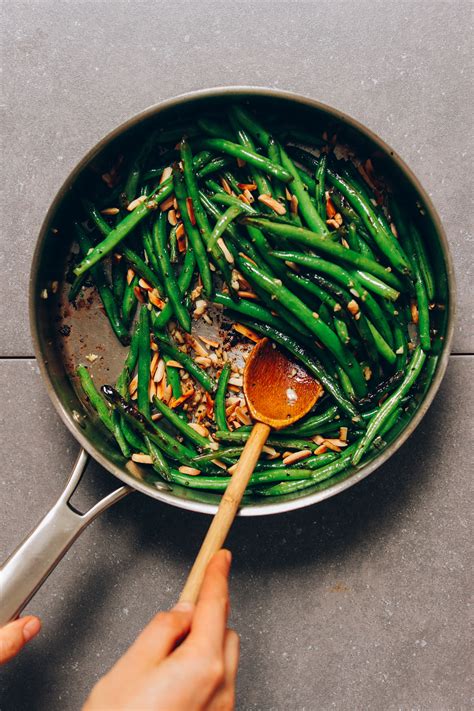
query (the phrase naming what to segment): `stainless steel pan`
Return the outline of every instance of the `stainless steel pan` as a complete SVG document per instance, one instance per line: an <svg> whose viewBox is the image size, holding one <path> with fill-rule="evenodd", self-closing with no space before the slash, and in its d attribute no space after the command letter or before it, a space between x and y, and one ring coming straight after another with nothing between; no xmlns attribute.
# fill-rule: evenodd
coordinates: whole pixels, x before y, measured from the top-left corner
<svg viewBox="0 0 474 711"><path fill-rule="evenodd" d="M115 378L124 360L124 352L109 329L104 316L93 302L89 308L76 310L67 303L65 281L71 247L67 225L81 186L110 156L116 155L122 145L138 139L142 133L152 127L169 126L186 119L203 107L215 107L232 99L247 99L272 116L279 115L282 121L337 131L339 138L355 147L359 153L376 158L384 175L395 184L409 204L418 203L424 219L424 231L438 282L444 288L446 309L439 313L437 327L444 335L444 344L433 379L420 394L416 411L381 452L374 455L372 460L359 469L344 473L324 483L291 495L266 499L247 497L239 515L252 516L279 513L314 504L347 489L376 470L404 443L419 423L434 398L446 369L452 339L454 316L454 275L446 237L438 217L426 193L408 167L383 141L356 121L337 110L298 95L269 89L239 87L211 89L177 97L150 108L131 119L100 141L85 157L67 179L51 205L40 232L32 264L30 280L30 322L36 357L52 401L61 418L82 448L65 489L51 510L7 561L2 570L0 625L17 616L84 528L101 512L134 489L161 501L182 508L210 514L215 513L218 497L214 494L166 484L151 485L144 480L140 466L124 461L110 437L87 406L72 374L76 363L91 351L103 356L94 366L95 383L109 382ZM81 515L68 504L87 464L89 454L120 480L121 486L86 513Z"/></svg>

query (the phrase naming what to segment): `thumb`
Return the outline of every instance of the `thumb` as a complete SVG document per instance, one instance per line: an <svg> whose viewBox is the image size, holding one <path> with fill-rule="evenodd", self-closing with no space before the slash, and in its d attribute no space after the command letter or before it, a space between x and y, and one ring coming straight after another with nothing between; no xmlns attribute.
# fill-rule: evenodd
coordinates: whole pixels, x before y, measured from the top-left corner
<svg viewBox="0 0 474 711"><path fill-rule="evenodd" d="M26 616L10 623L0 629L0 664L7 662L19 653L23 646L39 632L41 628L41 622L36 616Z"/></svg>

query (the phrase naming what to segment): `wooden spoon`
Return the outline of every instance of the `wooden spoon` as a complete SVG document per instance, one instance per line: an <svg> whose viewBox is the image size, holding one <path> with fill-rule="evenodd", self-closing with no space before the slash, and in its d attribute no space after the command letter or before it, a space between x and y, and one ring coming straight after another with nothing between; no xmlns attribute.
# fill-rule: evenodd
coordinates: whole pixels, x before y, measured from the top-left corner
<svg viewBox="0 0 474 711"><path fill-rule="evenodd" d="M263 338L257 343L248 357L244 371L244 392L250 412L256 421L232 476L191 570L180 597L180 601L196 602L206 567L212 555L222 547L239 507L241 500L264 445L272 428L281 429L290 425L308 413L323 392L322 386L309 375L300 364L291 360L272 342L267 338Z"/></svg>

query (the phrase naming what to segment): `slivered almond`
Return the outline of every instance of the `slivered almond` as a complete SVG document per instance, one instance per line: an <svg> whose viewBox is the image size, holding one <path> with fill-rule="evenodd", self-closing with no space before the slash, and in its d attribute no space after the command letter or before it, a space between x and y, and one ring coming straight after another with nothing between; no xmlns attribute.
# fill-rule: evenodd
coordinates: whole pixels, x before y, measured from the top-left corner
<svg viewBox="0 0 474 711"><path fill-rule="evenodd" d="M334 217L326 220L326 224L331 227L332 227L337 230L338 229L340 225L339 224Z"/></svg>
<svg viewBox="0 0 474 711"><path fill-rule="evenodd" d="M201 345L198 340L189 334L185 334L185 340L198 355L201 356L208 357L209 355L208 351Z"/></svg>
<svg viewBox="0 0 474 711"><path fill-rule="evenodd" d="M244 325L239 323L233 324L233 329L244 336L248 338L252 341L256 343L262 338L249 328Z"/></svg>
<svg viewBox="0 0 474 711"><path fill-rule="evenodd" d="M201 356L196 356L194 361L205 368L206 368L210 367L212 363L211 359L209 357Z"/></svg>
<svg viewBox="0 0 474 711"><path fill-rule="evenodd" d="M206 390L205 394L206 408L206 413L209 418L213 417L214 405L214 401L208 392Z"/></svg>
<svg viewBox="0 0 474 711"><path fill-rule="evenodd" d="M183 367L182 364L177 361L173 359L171 359L167 361L166 365L170 367L181 369Z"/></svg>
<svg viewBox="0 0 474 711"><path fill-rule="evenodd" d="M359 311L359 307L358 303L354 300L351 300L347 305L349 312L353 315L357 314Z"/></svg>
<svg viewBox="0 0 474 711"><path fill-rule="evenodd" d="M133 395L130 396L133 401L137 400L137 396L138 394L136 390L133 394Z"/></svg>
<svg viewBox="0 0 474 711"><path fill-rule="evenodd" d="M250 204L252 204L253 203L255 199L250 190L246 189L243 192L243 194L247 199Z"/></svg>
<svg viewBox="0 0 474 711"><path fill-rule="evenodd" d="M324 444L319 445L315 451L314 449L314 454L317 455L323 454L323 453L327 452L328 447Z"/></svg>
<svg viewBox="0 0 474 711"><path fill-rule="evenodd" d="M313 442L314 442L319 445L324 443L324 437L321 436L321 435L317 435L312 438Z"/></svg>
<svg viewBox="0 0 474 711"><path fill-rule="evenodd" d="M245 413L241 407L237 407L235 411L235 414L237 418L242 424L246 425L250 425L252 422L251 418Z"/></svg>
<svg viewBox="0 0 474 711"><path fill-rule="evenodd" d="M240 390L241 388L229 382L228 389L229 390L236 393L240 392Z"/></svg>
<svg viewBox="0 0 474 711"><path fill-rule="evenodd" d="M141 453L133 453L131 458L134 462L138 463L147 464L153 464L153 460L151 456L149 454Z"/></svg>
<svg viewBox="0 0 474 711"><path fill-rule="evenodd" d="M149 402L153 402L153 400L156 395L156 385L153 379L150 379L149 384L148 394L149 398Z"/></svg>
<svg viewBox="0 0 474 711"><path fill-rule="evenodd" d="M136 392L138 385L138 375L135 375L131 381L130 380L129 389L129 394L132 395Z"/></svg>
<svg viewBox="0 0 474 711"><path fill-rule="evenodd" d="M232 194L232 190L229 184L225 178L221 178L220 181L222 187L226 193L230 195Z"/></svg>
<svg viewBox="0 0 474 711"><path fill-rule="evenodd" d="M215 459L211 462L220 468L226 471L227 471L227 465L221 461L217 459Z"/></svg>
<svg viewBox="0 0 474 711"><path fill-rule="evenodd" d="M155 383L159 383L162 380L165 373L165 364L163 360L164 359L159 359L157 366L154 373L154 379Z"/></svg>
<svg viewBox="0 0 474 711"><path fill-rule="evenodd" d="M290 211L295 217L298 213L298 203L299 205L298 199L296 195L292 194L291 196L290 205Z"/></svg>
<svg viewBox="0 0 474 711"><path fill-rule="evenodd" d="M127 278L127 284L130 285L133 280L135 276L135 273L133 269L129 268L127 271L126 280Z"/></svg>
<svg viewBox="0 0 474 711"><path fill-rule="evenodd" d="M175 209L170 209L168 212L168 221L170 225L174 226L176 225L178 221Z"/></svg>
<svg viewBox="0 0 474 711"><path fill-rule="evenodd" d="M164 212L168 210L174 206L174 197L170 196L162 202L160 204L160 209L163 213Z"/></svg>
<svg viewBox="0 0 474 711"><path fill-rule="evenodd" d="M236 387L242 387L243 385L243 378L240 376L233 376L228 380L229 385L232 385Z"/></svg>
<svg viewBox="0 0 474 711"><path fill-rule="evenodd" d="M159 360L159 356L158 352L155 352L151 360L150 365L150 373L152 377L154 376L158 365Z"/></svg>
<svg viewBox="0 0 474 711"><path fill-rule="evenodd" d="M411 315L412 319L412 321L416 326L419 322L419 314L417 304L414 302L412 302L410 308Z"/></svg>
<svg viewBox="0 0 474 711"><path fill-rule="evenodd" d="M245 298L253 300L259 300L259 299L258 295L251 291L242 290L238 290L238 296L242 298Z"/></svg>
<svg viewBox="0 0 474 711"><path fill-rule="evenodd" d="M245 193L242 193L237 196L237 197L240 201L246 204L250 205L251 203L250 199L249 199Z"/></svg>
<svg viewBox="0 0 474 711"><path fill-rule="evenodd" d="M332 451L337 452L341 452L341 448L333 443L331 440L327 440L327 438L324 442L324 445L329 449Z"/></svg>
<svg viewBox="0 0 474 711"><path fill-rule="evenodd" d="M304 459L311 455L311 450L305 449L306 450L301 450L291 453L288 455L283 457L282 461L284 465L292 464Z"/></svg>
<svg viewBox="0 0 474 711"><path fill-rule="evenodd" d="M208 338L201 335L197 337L204 343L209 346L213 348L218 348L220 344L219 342Z"/></svg>
<svg viewBox="0 0 474 711"><path fill-rule="evenodd" d="M169 383L164 389L163 391L163 395L162 400L168 405L172 397L172 387Z"/></svg>
<svg viewBox="0 0 474 711"><path fill-rule="evenodd" d="M193 317L197 319L205 313L207 309L207 303L205 300L199 299L195 301L195 308L193 312Z"/></svg>
<svg viewBox="0 0 474 711"><path fill-rule="evenodd" d="M236 463L227 469L228 473L232 475L236 470L237 468L238 463Z"/></svg>
<svg viewBox="0 0 474 711"><path fill-rule="evenodd" d="M238 401L237 403L233 403L228 406L227 406L225 411L226 413L226 417L228 417L229 418L235 411L238 405ZM240 402L240 399L237 400Z"/></svg>
<svg viewBox="0 0 474 711"><path fill-rule="evenodd" d="M345 238L341 238L341 244L347 249L351 248L349 244Z"/></svg>
<svg viewBox="0 0 474 711"><path fill-rule="evenodd" d="M372 376L372 371L370 367L368 366L367 366L363 368L363 374L366 381L370 380Z"/></svg>
<svg viewBox="0 0 474 711"><path fill-rule="evenodd" d="M218 244L226 260L229 264L234 264L234 258L230 251L225 243L224 239L222 237L217 240L217 244Z"/></svg>
<svg viewBox="0 0 474 711"><path fill-rule="evenodd" d="M200 474L201 472L200 470L195 468L183 465L179 467L179 471L184 474L186 474L192 476L196 476Z"/></svg>
<svg viewBox="0 0 474 711"><path fill-rule="evenodd" d="M193 430L204 437L209 437L210 432L209 432L208 428L201 424L195 423L196 422L192 422L188 424Z"/></svg>
<svg viewBox="0 0 474 711"><path fill-rule="evenodd" d="M140 279L138 283L141 288L147 291L151 291L154 289L153 288L145 279L141 278Z"/></svg>
<svg viewBox="0 0 474 711"><path fill-rule="evenodd" d="M174 337L177 342L177 343L182 344L184 343L184 339L181 333L177 329L174 334Z"/></svg>
<svg viewBox="0 0 474 711"><path fill-rule="evenodd" d="M166 166L168 167L165 167L160 178L159 184L161 184L166 180L171 177L172 173L172 167L170 166Z"/></svg>
<svg viewBox="0 0 474 711"><path fill-rule="evenodd" d="M188 391L176 399L173 398L170 405L171 408L174 409L178 407L185 402L194 395L194 388L193 388Z"/></svg>
<svg viewBox="0 0 474 711"><path fill-rule="evenodd" d="M329 197L326 201L326 209L327 217L330 219L334 217L336 215L337 211L334 205L334 204L330 198Z"/></svg>
<svg viewBox="0 0 474 711"><path fill-rule="evenodd" d="M267 194L261 194L258 196L258 200L273 210L279 215L285 215L287 211L285 207L277 200L273 198Z"/></svg>
<svg viewBox="0 0 474 711"><path fill-rule="evenodd" d="M100 211L102 215L111 216L117 215L120 211L119 208L115 207L109 207L111 208L106 208Z"/></svg>
<svg viewBox="0 0 474 711"><path fill-rule="evenodd" d="M330 443L334 445L342 448L347 446L347 442L339 438L329 438L325 440L326 443Z"/></svg>
<svg viewBox="0 0 474 711"><path fill-rule="evenodd" d="M290 202L292 198L292 193L287 189L289 188L285 187L285 193L286 199Z"/></svg>
<svg viewBox="0 0 474 711"><path fill-rule="evenodd" d="M151 341L150 346L151 350L155 352L158 352L158 345L153 341Z"/></svg>
<svg viewBox="0 0 474 711"><path fill-rule="evenodd" d="M127 211L132 212L134 209L147 200L147 196L143 195L142 195L130 202L127 207Z"/></svg>
<svg viewBox="0 0 474 711"><path fill-rule="evenodd" d="M276 449L268 445L264 445L262 449L262 452L266 453L265 454L273 456L273 455L278 454Z"/></svg>
<svg viewBox="0 0 474 711"><path fill-rule="evenodd" d="M246 190L250 191L258 189L256 184L252 182L253 183L238 183L238 187L242 190Z"/></svg>
<svg viewBox="0 0 474 711"><path fill-rule="evenodd" d="M163 418L162 414L158 412L159 413L153 413L151 416L152 421L157 421Z"/></svg>
<svg viewBox="0 0 474 711"><path fill-rule="evenodd" d="M186 204L187 210L191 224L195 226L196 222L193 206L192 198L188 197L186 199Z"/></svg>
<svg viewBox="0 0 474 711"><path fill-rule="evenodd" d="M166 302L162 300L157 289L151 289L153 290L148 293L148 298L150 302L151 303L155 306L160 309L163 309L166 304Z"/></svg>
<svg viewBox="0 0 474 711"><path fill-rule="evenodd" d="M136 297L139 302L143 304L144 302L145 304L145 298L139 286L135 286L133 290Z"/></svg>
<svg viewBox="0 0 474 711"><path fill-rule="evenodd" d="M339 432L339 437L342 442L346 442L347 441L348 433L348 428L346 427L340 427Z"/></svg>

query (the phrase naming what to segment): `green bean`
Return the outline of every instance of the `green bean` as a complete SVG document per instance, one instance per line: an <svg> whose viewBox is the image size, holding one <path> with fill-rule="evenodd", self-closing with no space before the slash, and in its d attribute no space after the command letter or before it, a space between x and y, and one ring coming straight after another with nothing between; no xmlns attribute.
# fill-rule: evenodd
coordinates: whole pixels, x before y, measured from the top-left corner
<svg viewBox="0 0 474 711"><path fill-rule="evenodd" d="M150 416L149 388L151 355L150 354L150 337L149 312L146 306L142 306L140 311L139 326L138 359L138 364L137 368L138 376L137 399L138 408L148 419Z"/></svg>
<svg viewBox="0 0 474 711"><path fill-rule="evenodd" d="M124 368L126 368L129 373L132 373L135 368L137 362L138 356L140 337L140 324L139 319L135 325L131 338L130 347L125 361Z"/></svg>
<svg viewBox="0 0 474 711"><path fill-rule="evenodd" d="M327 154L323 154L320 159L315 174L315 179L316 187L315 192L316 208L321 218L325 220L326 216L325 197L325 178L327 163Z"/></svg>
<svg viewBox="0 0 474 711"><path fill-rule="evenodd" d="M239 266L246 277L270 294L274 300L284 304L299 321L311 331L318 340L322 342L334 356L350 377L357 395L362 397L366 392L366 385L359 365L352 354L345 351L335 333L309 308L277 279L270 277L260 269L243 259Z"/></svg>
<svg viewBox="0 0 474 711"><path fill-rule="evenodd" d="M121 255L113 255L112 260L111 275L112 289L115 301L118 305L122 304L126 281L126 267L124 261L121 257Z"/></svg>
<svg viewBox="0 0 474 711"><path fill-rule="evenodd" d="M249 216L243 220L247 224L253 225L281 239L298 242L312 248L317 252L327 254L337 261L346 262L357 269L365 271L378 277L399 291L404 291L403 283L388 269L379 263L367 258L360 254L322 237L304 228L264 218Z"/></svg>
<svg viewBox="0 0 474 711"><path fill-rule="evenodd" d="M325 222L319 213L311 200L307 190L302 181L297 170L292 161L284 149L280 146L281 163L293 177L293 181L291 187L292 192L297 196L299 209L304 220L312 231L325 238L329 237L329 231Z"/></svg>
<svg viewBox="0 0 474 711"><path fill-rule="evenodd" d="M144 164L157 139L157 132L153 131L150 135L147 140L145 140L137 152L133 161L123 189L123 193L126 198L127 204L129 203L138 196L138 187Z"/></svg>
<svg viewBox="0 0 474 711"><path fill-rule="evenodd" d="M173 178L176 197L186 233L187 236L192 246L198 269L200 273L205 293L209 298L212 294L213 290L212 278L210 268L202 238L200 232L196 226L192 224L188 211L186 196L186 189L184 181L184 176L175 165L173 172ZM193 208L195 207L193 202Z"/></svg>
<svg viewBox="0 0 474 711"><path fill-rule="evenodd" d="M275 163L281 164L281 160L280 149L279 145L275 139L271 136L269 136L267 148L269 158ZM275 199L276 199L284 205L286 200L285 191L283 186L280 181L274 181L273 189L272 193Z"/></svg>
<svg viewBox="0 0 474 711"><path fill-rule="evenodd" d="M123 247L122 252L123 256L137 274L150 284L154 288L161 292L163 291L163 287L159 278L138 254L128 247Z"/></svg>
<svg viewBox="0 0 474 711"><path fill-rule="evenodd" d="M167 481L171 481L170 469L165 456L157 445L151 440L149 436L145 435L144 440L152 460L152 467Z"/></svg>
<svg viewBox="0 0 474 711"><path fill-rule="evenodd" d="M412 222L410 226L410 231L411 237L414 247L414 251L418 265L426 290L429 301L433 301L435 298L435 285L425 246L420 233L417 228Z"/></svg>
<svg viewBox="0 0 474 711"><path fill-rule="evenodd" d="M182 473L175 469L171 469L171 478L174 483L187 488L197 489L201 489L220 492L224 492L226 489L230 480L230 477L216 476L190 476Z"/></svg>
<svg viewBox="0 0 474 711"><path fill-rule="evenodd" d="M195 449L182 444L176 439L160 428L154 422L143 415L135 406L128 402L113 388L109 385L103 385L102 391L106 398L117 407L118 411L143 435L147 435L166 455L186 465L190 465L193 459L197 454Z"/></svg>
<svg viewBox="0 0 474 711"><path fill-rule="evenodd" d="M128 344L130 340L128 331L120 316L118 308L112 292L108 284L102 265L95 265L91 270L91 274L104 307L105 312L113 330L118 339L124 344ZM78 223L75 223L75 231L78 242L83 255L86 255L91 248L91 242L82 228Z"/></svg>
<svg viewBox="0 0 474 711"><path fill-rule="evenodd" d="M234 205L228 208L216 222L207 245L207 249L210 253L230 224L243 212L243 202L239 205Z"/></svg>
<svg viewBox="0 0 474 711"><path fill-rule="evenodd" d="M188 422L180 418L179 415L164 402L155 397L154 400L154 405L163 416L180 432L188 439L198 446L203 447L207 450L211 447L211 443L209 439L205 437L189 426Z"/></svg>
<svg viewBox="0 0 474 711"><path fill-rule="evenodd" d="M112 229L108 234L103 241L98 244L81 262L74 270L75 275L80 275L84 273L115 249L119 243L123 241L143 219L172 193L173 186L170 182L170 185L165 187L161 186L152 192L145 201L141 203Z"/></svg>
<svg viewBox="0 0 474 711"><path fill-rule="evenodd" d="M396 355L390 346L385 340L378 330L368 318L367 323L374 340L375 345L377 350L380 354L389 364L393 365L396 361Z"/></svg>
<svg viewBox="0 0 474 711"><path fill-rule="evenodd" d="M271 141L271 136L255 117L240 104L232 104L232 111L234 116L238 121L258 142L262 147L268 149Z"/></svg>
<svg viewBox="0 0 474 711"><path fill-rule="evenodd" d="M229 248L235 259L235 249L246 254L255 261L259 260L259 256L253 245L240 234L235 224L229 223L226 227L226 233L231 237L232 242ZM224 215L219 209L208 197L204 192L200 191L199 194L201 202L206 212L210 215L217 221Z"/></svg>
<svg viewBox="0 0 474 711"><path fill-rule="evenodd" d="M318 257L291 251L283 252L272 252L272 255L280 259L297 263L329 276L348 289L360 302L361 307L376 321L383 336L391 344L393 344L393 337L387 320L382 310L371 294L364 289L354 273L350 273L338 265Z"/></svg>
<svg viewBox="0 0 474 711"><path fill-rule="evenodd" d="M267 441L267 445L279 448L300 450L303 449L316 449L317 445L310 440L296 438L284 437L284 429L281 436L270 436ZM225 431L217 430L215 433L215 438L219 441L222 439L227 442L231 442L243 444L247 441L251 433L247 431L242 432L242 428L233 431L223 430Z"/></svg>
<svg viewBox="0 0 474 711"><path fill-rule="evenodd" d="M159 342L161 351L180 363L185 370L196 380L199 382L206 391L212 394L215 390L217 385L213 378L209 375L195 363L194 359L171 344L168 338L160 334L155 332L155 340Z"/></svg>
<svg viewBox="0 0 474 711"><path fill-rule="evenodd" d="M198 465L202 463L212 462L213 460L218 459L227 458L234 459L239 457L243 450L243 446L233 446L218 449L207 453L198 455L194 460L194 464Z"/></svg>
<svg viewBox="0 0 474 711"><path fill-rule="evenodd" d="M377 277L366 272L358 270L355 274L359 282L365 287L374 293L392 301L396 301L400 295L400 292L388 285Z"/></svg>
<svg viewBox="0 0 474 711"><path fill-rule="evenodd" d="M152 233L149 223L144 221L141 225L141 234L144 250L149 263L155 274L157 276L161 279L162 277L162 269L159 262L157 253L155 250L155 245L153 241ZM164 214L161 211L160 214Z"/></svg>
<svg viewBox="0 0 474 711"><path fill-rule="evenodd" d="M353 187L354 186L330 167L326 170L330 181L339 190L359 213L368 231L369 231L380 250L384 255L392 267L402 274L410 275L411 271L409 263L403 251L390 230L384 229L379 221L371 203Z"/></svg>
<svg viewBox="0 0 474 711"><path fill-rule="evenodd" d="M185 331L189 333L191 330L191 317L186 307L183 302L181 292L171 264L167 247L167 218L166 213L161 212L154 224L153 229L154 241L161 266L164 282L164 288L175 315L178 322Z"/></svg>
<svg viewBox="0 0 474 711"><path fill-rule="evenodd" d="M180 144L180 154L183 167L183 171L186 188L192 203L194 215L201 238L206 250L211 254L216 265L228 286L231 293L233 294L231 269L221 248L212 237L213 233L210 226L208 218L200 199L198 184L192 166L193 162L191 148L184 138ZM209 297L212 292L207 292Z"/></svg>
<svg viewBox="0 0 474 711"><path fill-rule="evenodd" d="M235 110L235 106L231 106L229 110L229 117L231 125L236 134L238 142L247 149L255 153L255 146L252 139L240 122L239 116L239 112ZM254 166L250 165L250 173L253 180L257 187L259 194L271 194L271 187L264 174Z"/></svg>
<svg viewBox="0 0 474 711"><path fill-rule="evenodd" d="M421 347L417 347L409 364L403 381L395 391L381 406L370 421L366 431L354 454L351 459L351 462L354 466L358 464L371 445L377 434L394 411L399 405L400 401L409 391L412 387L420 373L426 358L426 355Z"/></svg>
<svg viewBox="0 0 474 711"><path fill-rule="evenodd" d="M194 145L200 149L207 149L228 154L234 157L242 160L260 169L265 173L275 177L283 182L288 183L294 179L290 172L280 165L279 166L263 156L240 145L224 139L212 138L198 140Z"/></svg>
<svg viewBox="0 0 474 711"><path fill-rule="evenodd" d="M264 496L271 496L282 495L292 493L312 486L319 482L322 482L332 477L336 474L343 471L349 463L351 455L348 448L341 457L318 470L308 479L281 483L258 492Z"/></svg>
<svg viewBox="0 0 474 711"><path fill-rule="evenodd" d="M166 373L167 382L171 386L172 392L172 397L177 400L182 394L181 382L178 369L174 367L167 365L167 362L172 359L169 357L165 357ZM177 413L180 415L185 413Z"/></svg>
<svg viewBox="0 0 474 711"><path fill-rule="evenodd" d="M183 298L191 283L194 274L195 260L192 248L188 245L180 275L178 277L177 282L182 296ZM170 303L168 301L159 314L153 311L151 313L152 325L155 330L163 330L173 315L173 309Z"/></svg>
<svg viewBox="0 0 474 711"><path fill-rule="evenodd" d="M125 285L122 303L122 318L125 325L128 326L133 319L138 302L136 297L135 290L138 286L139 279L137 275L135 275L130 282Z"/></svg>
<svg viewBox="0 0 474 711"><path fill-rule="evenodd" d="M68 295L68 300L73 303L82 289L87 285L86 283L88 279L88 274L84 274L80 276L75 278L69 290Z"/></svg>
<svg viewBox="0 0 474 711"><path fill-rule="evenodd" d="M301 361L308 371L313 374L316 378L332 396L336 401L341 409L352 417L356 417L358 413L352 402L346 398L336 382L327 372L320 362L302 346L292 338L286 334L266 324L262 324L244 321L244 323L259 333L270 338L290 352L297 360Z"/></svg>
<svg viewBox="0 0 474 711"><path fill-rule="evenodd" d="M203 179L209 175L218 172L224 168L232 164L233 160L230 158L220 157L216 157L211 160L207 165L200 169L196 171L196 177L199 179Z"/></svg>
<svg viewBox="0 0 474 711"><path fill-rule="evenodd" d="M228 128L223 126L221 122L216 121L208 117L201 117L197 119L196 123L199 128L204 133L209 135L220 139L224 138L232 142L233 138L232 132Z"/></svg>
<svg viewBox="0 0 474 711"><path fill-rule="evenodd" d="M230 363L227 362L224 366L219 377L214 403L214 416L218 430L227 430L229 429L227 424L225 399L228 382L231 374L231 368Z"/></svg>
<svg viewBox="0 0 474 711"><path fill-rule="evenodd" d="M350 342L350 337L348 329L346 323L341 319L335 317L331 320L334 326L334 329L340 340L343 345L348 345ZM319 313L321 317L321 311L322 305L319 310Z"/></svg>
<svg viewBox="0 0 474 711"><path fill-rule="evenodd" d="M178 223L172 227L170 231L169 238L169 254L170 261L173 265L178 262L178 254L177 235L177 231L180 223Z"/></svg>
<svg viewBox="0 0 474 711"><path fill-rule="evenodd" d="M352 383L348 375L340 365L336 365L336 369L342 389L346 395L351 401L355 401L357 399L357 395L354 388Z"/></svg>
<svg viewBox="0 0 474 711"><path fill-rule="evenodd" d="M97 413L100 419L105 426L114 436L124 456L128 458L131 454L127 444L124 440L119 423L113 416L113 414L105 402L96 388L89 371L84 365L78 365L76 372L80 380L81 386L91 405Z"/></svg>
<svg viewBox="0 0 474 711"><path fill-rule="evenodd" d="M334 420L338 412L338 407L335 405L331 405L325 412L318 415L310 416L291 427L285 429L285 434L304 436L306 435L311 436L318 433L318 427ZM217 428L221 429L223 428L219 427Z"/></svg>

